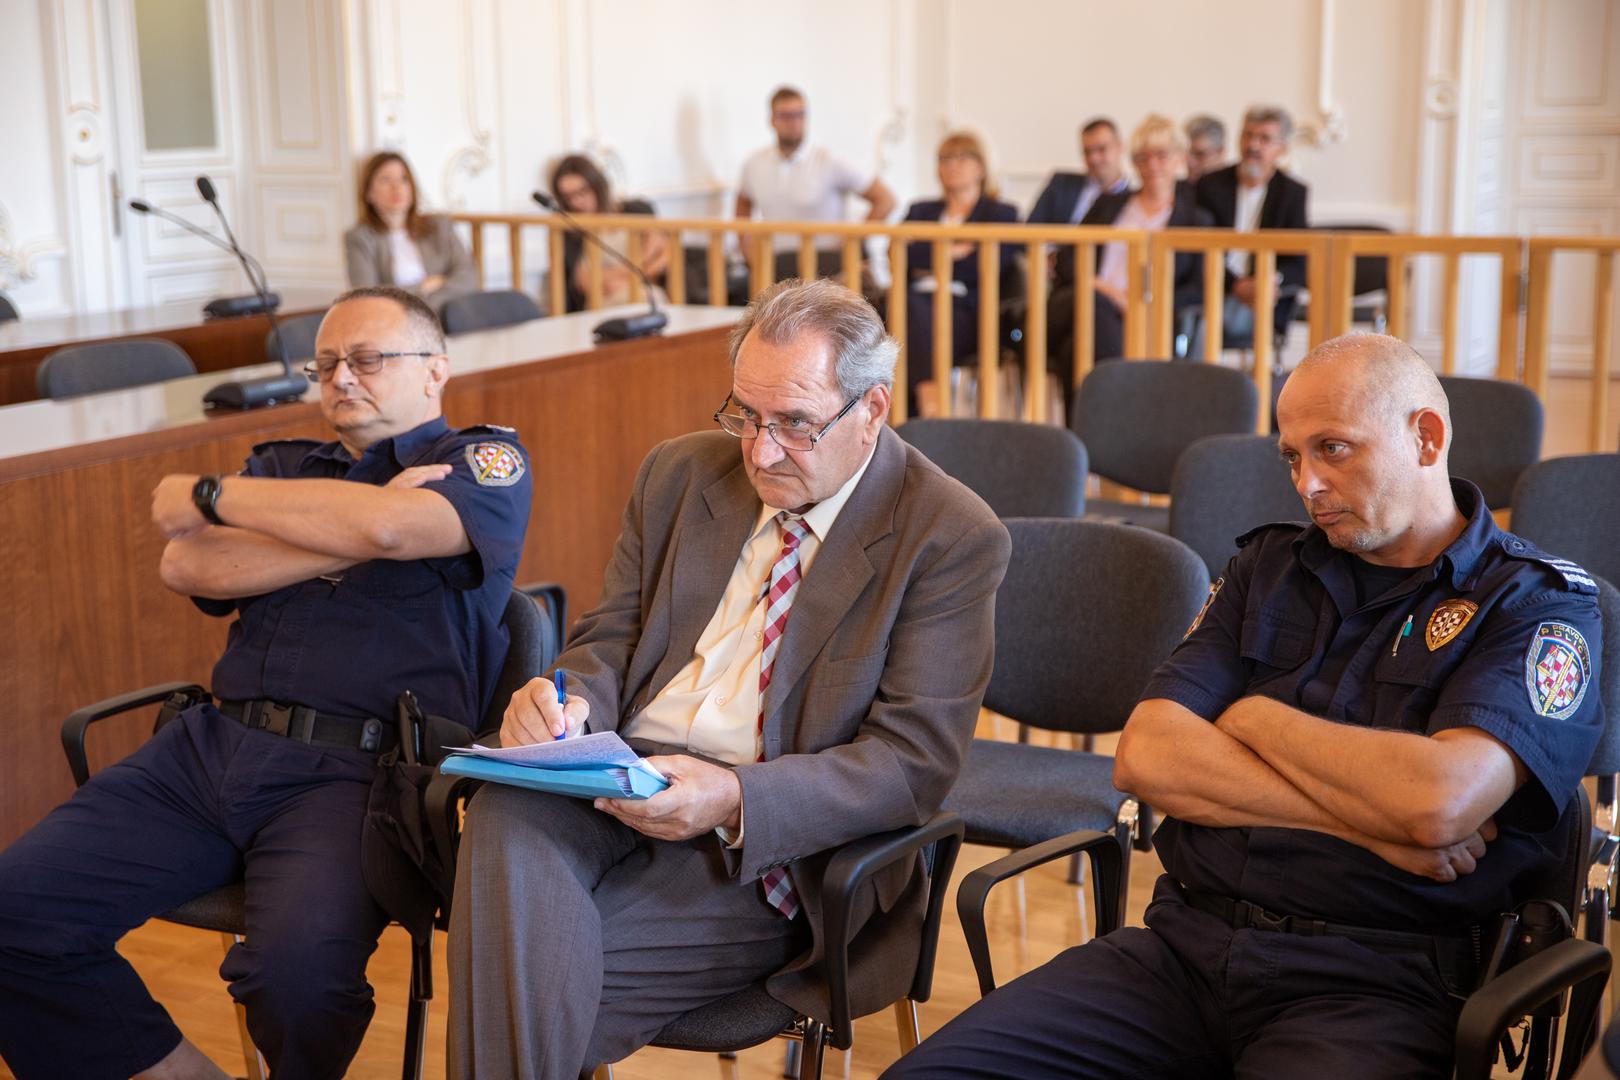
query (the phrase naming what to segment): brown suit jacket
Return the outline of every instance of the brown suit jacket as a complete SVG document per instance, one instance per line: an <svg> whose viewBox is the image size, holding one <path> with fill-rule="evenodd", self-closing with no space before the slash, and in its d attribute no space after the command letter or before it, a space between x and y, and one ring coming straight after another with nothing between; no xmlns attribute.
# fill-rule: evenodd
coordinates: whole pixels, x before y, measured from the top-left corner
<svg viewBox="0 0 1620 1080"><path fill-rule="evenodd" d="M724 855L739 884L749 885L772 867L787 866L812 926L820 910L819 881L828 850L863 836L921 823L937 811L959 772L993 665L994 598L1011 553L1007 531L984 503L885 427L869 465L798 589L764 703L764 761L737 766L745 817L744 846ZM762 506L744 471L736 439L716 430L685 436L657 446L641 466L598 607L581 619L557 664L591 706L591 730L613 730L633 716L689 662ZM856 915L860 942L852 962L851 989L857 1016L904 995L913 967L923 902L919 868L903 866L877 881ZM824 948L819 942L770 980L772 995L825 1021L830 1013L825 988L808 970Z"/></svg>

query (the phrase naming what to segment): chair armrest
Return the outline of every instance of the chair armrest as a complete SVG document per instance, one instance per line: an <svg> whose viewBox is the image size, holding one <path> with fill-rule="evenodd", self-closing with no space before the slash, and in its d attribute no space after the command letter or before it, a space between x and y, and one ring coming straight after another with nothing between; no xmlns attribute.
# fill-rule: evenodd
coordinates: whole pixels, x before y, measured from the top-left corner
<svg viewBox="0 0 1620 1080"><path fill-rule="evenodd" d="M517 586L517 590L543 602L557 632L557 643L559 651L566 645L568 625L567 595L564 586L558 582L540 581Z"/></svg>
<svg viewBox="0 0 1620 1080"><path fill-rule="evenodd" d="M857 889L880 871L909 858L926 848L938 844L932 865L928 905L923 927L923 941L912 989L928 990L935 956L943 898L966 829L963 821L954 813L941 811L921 826L898 829L853 841L836 850L823 871L822 888L825 960L832 1012L830 1042L838 1049L848 1049L852 1043L852 1017L848 988L850 928Z"/></svg>
<svg viewBox="0 0 1620 1080"><path fill-rule="evenodd" d="M1455 1042L1456 1080L1489 1080L1495 1059L1498 1037L1511 1023L1568 990L1574 991L1566 1020L1566 1035L1559 1075L1564 1077L1566 1064L1572 1073L1592 1037L1597 1007L1612 964L1607 948L1579 938L1569 938L1506 970L1469 997L1459 1017Z"/></svg>
<svg viewBox="0 0 1620 1080"><path fill-rule="evenodd" d="M81 787L88 781L90 773L85 748L86 732L90 725L101 720L138 708L162 702L177 692L194 691L206 699L208 693L198 684L175 681L156 685L103 700L73 711L64 722L61 731L61 742L77 787Z"/></svg>
<svg viewBox="0 0 1620 1080"><path fill-rule="evenodd" d="M484 782L473 778L436 772L430 781L423 795L424 809L434 848L440 855L450 880L444 884L449 887L453 882L460 837L460 808ZM442 895L451 896L451 889L445 888Z"/></svg>
<svg viewBox="0 0 1620 1080"><path fill-rule="evenodd" d="M1082 852L1088 856L1092 873L1092 891L1097 914L1097 937L1118 928L1122 920L1118 902L1123 861L1118 840L1112 833L1080 829L1012 853L979 868L964 877L957 894L958 914L979 982L981 995L988 995L995 987L984 917L984 908L990 890L1001 881L1048 862Z"/></svg>

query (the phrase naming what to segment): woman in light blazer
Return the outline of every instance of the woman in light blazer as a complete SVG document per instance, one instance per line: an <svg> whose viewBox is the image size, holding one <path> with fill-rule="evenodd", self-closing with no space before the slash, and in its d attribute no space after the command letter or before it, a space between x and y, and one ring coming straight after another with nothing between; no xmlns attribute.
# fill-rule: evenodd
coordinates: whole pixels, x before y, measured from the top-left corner
<svg viewBox="0 0 1620 1080"><path fill-rule="evenodd" d="M451 298L478 290L477 270L447 216L418 214L414 176L406 160L396 152L386 151L373 155L363 170L358 188L359 222L344 235L349 286L396 285L417 295L438 310Z"/></svg>

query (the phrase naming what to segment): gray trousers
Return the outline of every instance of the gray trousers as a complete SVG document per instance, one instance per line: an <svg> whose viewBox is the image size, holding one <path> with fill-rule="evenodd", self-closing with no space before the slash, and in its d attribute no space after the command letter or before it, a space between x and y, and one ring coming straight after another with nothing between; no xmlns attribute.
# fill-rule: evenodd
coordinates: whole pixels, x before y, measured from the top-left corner
<svg viewBox="0 0 1620 1080"><path fill-rule="evenodd" d="M765 903L757 881L741 882L727 873L714 834L679 843L651 840L581 800L491 784L483 787L469 807L459 854L449 953L450 997L448 1072L452 1078L488 1077L569 1080L589 1073L597 1064L619 1060L649 1042L669 1021L692 1009L747 987L782 967L808 946L803 917L789 921Z"/></svg>

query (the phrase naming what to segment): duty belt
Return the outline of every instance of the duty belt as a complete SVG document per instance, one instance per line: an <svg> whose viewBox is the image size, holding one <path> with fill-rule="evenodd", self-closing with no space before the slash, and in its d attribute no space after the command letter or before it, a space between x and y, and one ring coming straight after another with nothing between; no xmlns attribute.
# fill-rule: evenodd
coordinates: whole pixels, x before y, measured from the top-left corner
<svg viewBox="0 0 1620 1080"><path fill-rule="evenodd" d="M220 701L217 706L220 712L252 729L261 730L319 747L355 749L371 752L385 752L397 743L397 733L379 719L333 715L298 705L260 699L248 701Z"/></svg>
<svg viewBox="0 0 1620 1080"><path fill-rule="evenodd" d="M1305 936L1340 936L1383 952L1415 952L1432 957L1444 982L1455 993L1470 993L1477 982L1478 952L1473 938L1422 934L1340 924L1296 915L1279 915L1250 902L1180 885L1181 895L1189 906L1215 916L1234 929L1248 929Z"/></svg>

